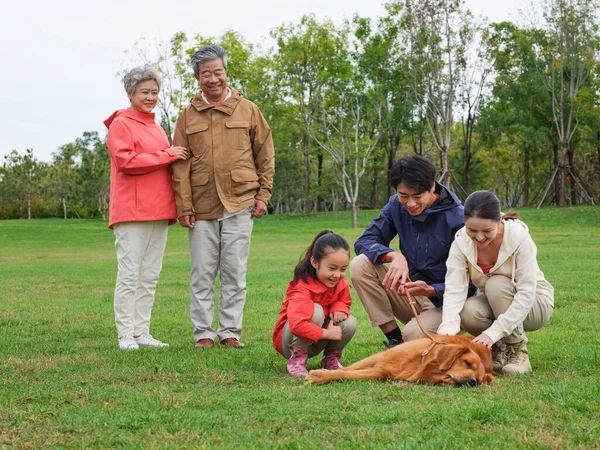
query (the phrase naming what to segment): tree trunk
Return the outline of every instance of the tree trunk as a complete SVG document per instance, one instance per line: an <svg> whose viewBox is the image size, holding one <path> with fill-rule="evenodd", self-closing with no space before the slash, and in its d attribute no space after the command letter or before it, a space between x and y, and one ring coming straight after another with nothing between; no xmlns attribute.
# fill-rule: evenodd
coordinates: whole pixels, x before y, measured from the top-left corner
<svg viewBox="0 0 600 450"><path fill-rule="evenodd" d="M379 170L379 159L377 153L374 157L373 166L373 184L371 192L371 200L370 205L371 209L379 209L378 192Z"/></svg>
<svg viewBox="0 0 600 450"><path fill-rule="evenodd" d="M28 219L31 219L31 194L28 194L27 197L27 205Z"/></svg>
<svg viewBox="0 0 600 450"><path fill-rule="evenodd" d="M569 179L571 198L571 206L575 206L577 203L577 199L576 180L572 177L576 176L574 164L574 154L575 150L574 145L572 143L567 154L568 160L568 169L570 169L570 173L567 177L568 181Z"/></svg>
<svg viewBox="0 0 600 450"><path fill-rule="evenodd" d="M554 192L553 204L558 206L558 201L560 189L559 172L558 173L559 161L559 144L558 139L552 139L553 153L554 171L557 171L554 180L554 184L553 188Z"/></svg>
<svg viewBox="0 0 600 450"><path fill-rule="evenodd" d="M447 187L450 187L451 181L451 174L449 170L448 163L448 149L443 147L440 151L440 163L441 167L440 172L441 174L440 179L440 183Z"/></svg>
<svg viewBox="0 0 600 450"><path fill-rule="evenodd" d="M352 202L351 206L352 208L352 227L353 229L357 228L357 218L358 204L357 206L356 202Z"/></svg>
<svg viewBox="0 0 600 450"><path fill-rule="evenodd" d="M388 156L387 179L387 198L389 198L392 194L391 177L391 173L392 167L395 161L398 147L398 133L392 131L390 134L390 148Z"/></svg>
<svg viewBox="0 0 600 450"><path fill-rule="evenodd" d="M598 162L599 160L598 169L598 176L600 179L600 131L598 131L597 134L597 144Z"/></svg>
<svg viewBox="0 0 600 450"><path fill-rule="evenodd" d="M468 144L465 148L465 160L464 165L463 182L463 186L464 190L467 194L471 191L469 189L470 181L470 167L471 159L470 144Z"/></svg>
<svg viewBox="0 0 600 450"><path fill-rule="evenodd" d="M524 189L523 206L529 206L530 181L530 149L527 145L524 148Z"/></svg>
<svg viewBox="0 0 600 450"><path fill-rule="evenodd" d="M66 200L63 196L62 200L63 210L63 215L64 219L67 219L67 211Z"/></svg>
<svg viewBox="0 0 600 450"><path fill-rule="evenodd" d="M568 142L562 140L562 149L560 157L559 166L560 168L558 173L559 181L559 190L558 203L560 207L566 207L566 184L568 172L567 160L568 146Z"/></svg>
<svg viewBox="0 0 600 450"><path fill-rule="evenodd" d="M323 199L321 193L322 182L323 162L323 155L320 151L317 156L318 167L317 171L318 193L317 197L316 208L318 212L324 212L323 203Z"/></svg>
<svg viewBox="0 0 600 450"><path fill-rule="evenodd" d="M309 163L308 142L308 137L307 133L303 129L302 134L302 141L303 157L305 169L304 184L304 211L307 215L311 212L312 208L310 197L310 167Z"/></svg>

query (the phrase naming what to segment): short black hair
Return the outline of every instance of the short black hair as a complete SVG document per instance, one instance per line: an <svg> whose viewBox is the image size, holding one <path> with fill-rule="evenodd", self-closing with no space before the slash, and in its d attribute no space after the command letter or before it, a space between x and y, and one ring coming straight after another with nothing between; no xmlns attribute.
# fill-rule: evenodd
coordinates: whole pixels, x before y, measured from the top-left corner
<svg viewBox="0 0 600 450"><path fill-rule="evenodd" d="M417 155L411 155L400 158L393 164L390 175L390 180L391 186L397 189L398 184L402 183L417 193L422 193L430 190L435 181L436 170L434 165L424 157Z"/></svg>

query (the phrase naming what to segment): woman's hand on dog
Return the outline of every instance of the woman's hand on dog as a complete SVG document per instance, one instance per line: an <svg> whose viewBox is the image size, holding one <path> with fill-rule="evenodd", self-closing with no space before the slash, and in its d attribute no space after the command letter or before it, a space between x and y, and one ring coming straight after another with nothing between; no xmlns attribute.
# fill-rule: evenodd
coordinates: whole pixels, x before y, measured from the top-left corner
<svg viewBox="0 0 600 450"><path fill-rule="evenodd" d="M479 343L491 348L494 343L486 334L482 333L475 338L474 337L473 342Z"/></svg>
<svg viewBox="0 0 600 450"><path fill-rule="evenodd" d="M334 325L333 320L330 320L327 327L323 331L322 339L331 340L341 340L342 338L342 331L341 327Z"/></svg>

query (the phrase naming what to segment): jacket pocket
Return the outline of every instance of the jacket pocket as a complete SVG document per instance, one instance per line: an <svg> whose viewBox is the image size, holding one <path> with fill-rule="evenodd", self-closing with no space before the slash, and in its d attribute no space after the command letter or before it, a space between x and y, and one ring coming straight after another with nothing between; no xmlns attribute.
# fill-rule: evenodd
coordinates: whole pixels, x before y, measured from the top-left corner
<svg viewBox="0 0 600 450"><path fill-rule="evenodd" d="M194 156L194 157L198 157L205 153L208 144L207 131L209 127L208 123L198 122L200 123L191 123L186 126L186 134L188 138L189 149Z"/></svg>
<svg viewBox="0 0 600 450"><path fill-rule="evenodd" d="M238 203L243 203L256 196L256 194L260 187L258 180L258 176L255 170L244 168L234 169L231 171L232 187L232 193Z"/></svg>
<svg viewBox="0 0 600 450"><path fill-rule="evenodd" d="M210 174L206 172L192 172L191 176L192 198L193 205L195 213L205 213L210 212L210 186L209 182L210 178Z"/></svg>
<svg viewBox="0 0 600 450"><path fill-rule="evenodd" d="M226 122L225 123L225 131L228 145L231 149L240 150L249 149L251 148L249 131L250 131L250 125L249 121L237 120L231 120Z"/></svg>

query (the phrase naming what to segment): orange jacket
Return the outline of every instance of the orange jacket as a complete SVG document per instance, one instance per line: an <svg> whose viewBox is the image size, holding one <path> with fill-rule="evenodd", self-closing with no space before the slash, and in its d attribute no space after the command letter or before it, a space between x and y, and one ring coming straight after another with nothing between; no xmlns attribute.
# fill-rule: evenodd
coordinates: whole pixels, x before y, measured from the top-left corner
<svg viewBox="0 0 600 450"><path fill-rule="evenodd" d="M169 220L170 225L175 223L177 217L174 194L172 187L172 174L169 165L177 159L176 154L171 150L165 131L156 123L154 113L144 113L129 109L115 111L104 123L108 129L107 145L111 158L109 225L111 229L115 223L126 222Z"/></svg>
<svg viewBox="0 0 600 450"><path fill-rule="evenodd" d="M321 339L323 334L323 329L309 321L314 313L314 303L321 305L326 318L333 312L343 312L349 316L352 301L349 289L349 282L344 278L333 287L329 288L320 282L308 277L306 284L301 278L295 285L293 281L289 283L273 333L273 346L282 356L282 336L285 323L289 322L290 330L292 334L310 342L315 343Z"/></svg>

